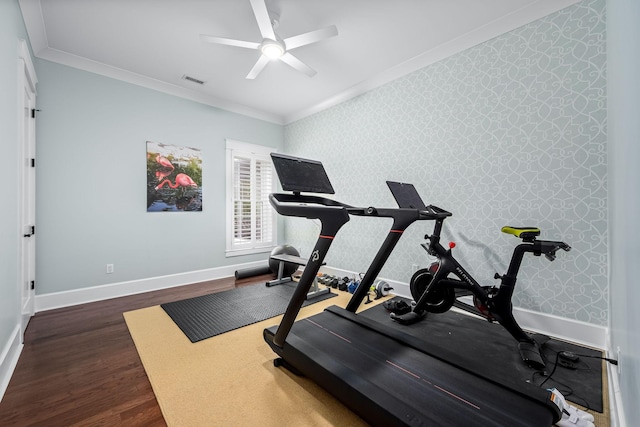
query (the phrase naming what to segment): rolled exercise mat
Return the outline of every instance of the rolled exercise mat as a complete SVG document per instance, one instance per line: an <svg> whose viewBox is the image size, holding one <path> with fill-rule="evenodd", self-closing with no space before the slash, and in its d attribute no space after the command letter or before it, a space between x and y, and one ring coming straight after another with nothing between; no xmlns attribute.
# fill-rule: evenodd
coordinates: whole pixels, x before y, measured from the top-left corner
<svg viewBox="0 0 640 427"><path fill-rule="evenodd" d="M267 265L263 266L244 269L235 271L235 276L236 280L255 276L267 274L271 273L270 267Z"/></svg>

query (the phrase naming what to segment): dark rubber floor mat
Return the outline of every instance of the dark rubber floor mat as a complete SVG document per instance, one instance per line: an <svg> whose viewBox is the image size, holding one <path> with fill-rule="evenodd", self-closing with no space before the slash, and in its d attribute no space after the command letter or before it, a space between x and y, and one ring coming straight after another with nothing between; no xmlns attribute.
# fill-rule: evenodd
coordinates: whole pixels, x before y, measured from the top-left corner
<svg viewBox="0 0 640 427"><path fill-rule="evenodd" d="M267 287L263 284L258 284L169 303L160 305L165 311L192 342L196 342L242 327L283 314L295 289L296 283L286 283L272 287ZM336 296L336 293L327 293L305 301L305 306Z"/></svg>
<svg viewBox="0 0 640 427"><path fill-rule="evenodd" d="M470 370L482 370L488 373L499 382L503 376L508 375L547 388L555 387L564 395L566 399L601 413L603 412L602 378L602 362L603 352L571 343L551 338L540 346L546 365L545 371L538 371L525 365L520 358L516 342L506 330L496 323L492 323L457 312L451 311L440 314L429 313L424 320L408 326L402 325L390 319L389 312L380 305L363 312L360 315L392 328L397 329L422 340L429 346L442 348L467 360L463 364ZM563 366L559 363L554 371L554 366L558 361L557 354L563 350L579 355L579 360L570 368ZM532 335L533 339L539 340L537 335ZM546 377L553 372L551 379Z"/></svg>

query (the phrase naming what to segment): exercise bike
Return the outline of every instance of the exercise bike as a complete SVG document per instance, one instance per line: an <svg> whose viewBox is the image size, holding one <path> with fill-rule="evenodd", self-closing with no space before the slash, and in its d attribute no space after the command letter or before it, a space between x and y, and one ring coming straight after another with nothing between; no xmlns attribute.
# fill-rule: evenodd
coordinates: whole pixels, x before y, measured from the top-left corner
<svg viewBox="0 0 640 427"><path fill-rule="evenodd" d="M435 221L434 232L430 235L424 235L427 242L421 245L429 254L436 257L437 261L427 268L419 270L412 277L410 283L410 291L416 303L412 310L406 314L398 315L391 313L391 318L403 324L411 324L421 320L428 313L443 313L449 310L461 295L473 295L473 301L478 313L491 322L497 321L501 325L517 340L520 353L524 362L532 368L541 369L545 367L545 363L541 355L538 343L522 330L513 316L511 300L524 254L529 252L536 256L543 255L552 262L556 257L556 252L561 249L568 252L571 248L566 242L539 240L535 239L540 235L540 229L533 227L523 228L505 226L501 231L522 239L522 242L515 247L507 273L503 275L496 274L493 278L501 280L500 286L481 286L460 264L453 256L452 249L456 246L452 241L446 249L440 242L440 235L446 215Z"/></svg>

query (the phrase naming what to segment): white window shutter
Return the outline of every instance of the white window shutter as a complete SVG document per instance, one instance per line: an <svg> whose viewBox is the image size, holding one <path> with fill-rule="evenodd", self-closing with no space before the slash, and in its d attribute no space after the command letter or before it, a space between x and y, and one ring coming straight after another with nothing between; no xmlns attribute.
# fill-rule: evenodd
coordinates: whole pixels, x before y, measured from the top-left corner
<svg viewBox="0 0 640 427"><path fill-rule="evenodd" d="M234 189L233 206L234 217L233 222L233 246L251 244L251 159L238 156L233 156L233 185Z"/></svg>
<svg viewBox="0 0 640 427"><path fill-rule="evenodd" d="M274 174L272 162L265 147L231 141L227 140L228 158L228 199L231 206L227 207L229 213L228 217L227 248L227 255L230 256L267 250L276 244L276 217L273 209L269 202L269 194L274 191Z"/></svg>
<svg viewBox="0 0 640 427"><path fill-rule="evenodd" d="M271 244L273 239L273 209L269 201L269 194L273 191L272 170L272 166L271 162L257 159L256 162L256 184L254 188L256 189L255 199L256 207L256 224L255 228L256 234L256 244Z"/></svg>

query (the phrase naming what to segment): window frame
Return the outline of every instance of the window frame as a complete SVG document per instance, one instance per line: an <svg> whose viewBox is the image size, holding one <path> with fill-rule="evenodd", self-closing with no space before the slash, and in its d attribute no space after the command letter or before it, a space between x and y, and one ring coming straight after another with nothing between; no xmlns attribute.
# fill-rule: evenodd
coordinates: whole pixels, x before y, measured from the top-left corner
<svg viewBox="0 0 640 427"><path fill-rule="evenodd" d="M255 214L255 200L252 191L251 202L252 217L251 234L251 243L239 245L234 242L234 186L235 182L234 169L234 157L242 157L251 159L252 181L254 178L253 171L256 160L268 161L271 166L271 188L269 193L276 191L277 185L277 176L270 155L271 152L278 152L274 148L235 140L227 139L225 148L226 160L226 223L225 227L226 233L226 257L231 257L252 254L270 252L273 248L277 246L277 216L275 209L271 208L271 242L257 242L255 239L255 226L254 222ZM251 183L253 189L254 182Z"/></svg>

